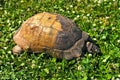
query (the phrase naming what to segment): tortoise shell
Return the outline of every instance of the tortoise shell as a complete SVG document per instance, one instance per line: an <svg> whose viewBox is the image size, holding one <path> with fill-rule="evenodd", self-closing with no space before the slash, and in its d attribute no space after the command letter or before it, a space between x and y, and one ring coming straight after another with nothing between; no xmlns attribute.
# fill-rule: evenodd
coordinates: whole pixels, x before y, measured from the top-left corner
<svg viewBox="0 0 120 80"><path fill-rule="evenodd" d="M59 14L55 14L44 12L43 13L39 13L31 17L25 21L22 25L17 31L14 35L13 39L17 45L13 49L13 53L21 53L21 51L26 50L36 53L38 53L44 51L48 52L49 53L54 57L60 58L64 58L68 60L77 57L79 57L87 51L90 52L100 52L99 47L96 46L92 41L87 33L79 29L73 21L67 18L62 16Z"/></svg>

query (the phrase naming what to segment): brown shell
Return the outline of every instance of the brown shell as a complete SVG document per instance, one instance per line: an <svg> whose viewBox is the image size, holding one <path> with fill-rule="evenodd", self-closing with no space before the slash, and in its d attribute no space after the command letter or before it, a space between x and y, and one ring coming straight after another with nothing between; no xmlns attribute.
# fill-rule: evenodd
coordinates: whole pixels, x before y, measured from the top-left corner
<svg viewBox="0 0 120 80"><path fill-rule="evenodd" d="M34 52L39 52L47 50L48 51L53 52L52 56L60 57L60 58L64 57L63 53L64 54L65 53L67 54L64 55L70 57L67 53L72 52L74 53L76 52L74 52L76 48L80 52L78 53L82 53L82 49L85 44L85 42L88 38L88 37L87 33L84 32L79 29L73 21L69 19L58 14L53 14L45 12L34 15L34 16L31 17L22 24L22 25L15 34L13 38L17 45L18 45L23 49L29 49ZM75 54L75 56L71 53L72 54L71 56L73 57L80 56L80 54ZM80 42L78 43L76 42Z"/></svg>

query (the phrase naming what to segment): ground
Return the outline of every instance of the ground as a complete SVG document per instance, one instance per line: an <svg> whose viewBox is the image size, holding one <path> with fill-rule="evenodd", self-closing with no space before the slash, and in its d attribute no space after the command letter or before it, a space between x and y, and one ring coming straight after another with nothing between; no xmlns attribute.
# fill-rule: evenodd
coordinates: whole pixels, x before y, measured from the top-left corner
<svg viewBox="0 0 120 80"><path fill-rule="evenodd" d="M120 1L118 0L1 0L0 3L0 78L3 80L9 79L14 80L39 80L37 79L44 80L120 80ZM98 55L86 53L86 55L79 60L75 59L70 61L62 60L58 60L54 58L47 56L44 52L40 54L28 54L27 52L23 52L20 56L15 56L11 53L12 48L15 44L12 38L15 32L26 19L32 16L37 13L41 12L45 12L43 11L54 13L58 13L73 20L79 27L80 28L88 33L96 42L100 47L103 54L102 55Z"/></svg>

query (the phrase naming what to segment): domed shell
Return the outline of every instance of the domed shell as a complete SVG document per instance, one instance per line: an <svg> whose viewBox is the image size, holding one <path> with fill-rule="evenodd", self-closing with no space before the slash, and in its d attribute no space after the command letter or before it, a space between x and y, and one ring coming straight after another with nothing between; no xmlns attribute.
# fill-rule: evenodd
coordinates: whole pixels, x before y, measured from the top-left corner
<svg viewBox="0 0 120 80"><path fill-rule="evenodd" d="M79 30L76 26L74 22L69 19L62 16L58 14L52 14L45 12L44 13L40 13L35 15L36 16L33 16L24 22L18 31L15 33L14 38L13 38L16 43L24 49L30 48L28 49L30 49L34 52L38 52L43 50L47 48L51 48L63 50L70 48L76 41L82 37L82 31Z"/></svg>
<svg viewBox="0 0 120 80"><path fill-rule="evenodd" d="M26 49L35 53L41 52L44 51L52 52L51 55L55 57L60 58L71 59L75 57L79 57L86 49L84 48L88 47L89 52L92 48L92 44L91 43L86 45L87 40L88 42L89 37L86 32L80 30L73 21L67 18L62 16L59 14L53 14L45 12L43 12L35 15L27 19L21 26L14 35L13 39L18 46L17 46L13 48L13 52L20 52L22 50L26 50ZM97 48L96 46L95 48Z"/></svg>

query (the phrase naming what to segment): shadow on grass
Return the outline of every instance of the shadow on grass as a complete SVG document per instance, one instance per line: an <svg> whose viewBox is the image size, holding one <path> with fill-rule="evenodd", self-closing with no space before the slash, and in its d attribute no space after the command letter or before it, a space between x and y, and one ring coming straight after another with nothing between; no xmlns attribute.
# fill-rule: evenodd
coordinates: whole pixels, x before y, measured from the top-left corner
<svg viewBox="0 0 120 80"><path fill-rule="evenodd" d="M0 7L3 6L4 6L5 1L4 0L0 0Z"/></svg>

